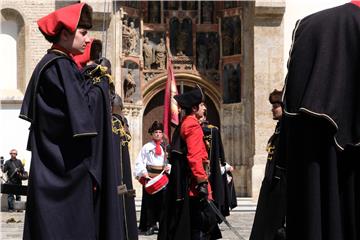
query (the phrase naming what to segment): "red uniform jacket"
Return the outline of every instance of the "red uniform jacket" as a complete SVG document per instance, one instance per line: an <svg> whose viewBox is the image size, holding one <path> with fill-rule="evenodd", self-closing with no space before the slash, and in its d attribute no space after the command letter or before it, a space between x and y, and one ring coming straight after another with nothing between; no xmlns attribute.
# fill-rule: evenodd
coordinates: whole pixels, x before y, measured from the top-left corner
<svg viewBox="0 0 360 240"><path fill-rule="evenodd" d="M203 132L198 120L195 116L186 116L183 120L180 131L180 135L185 142L187 146L187 157L190 170L191 168L192 177L190 181L190 185L189 196L197 196L198 192L195 187L199 183L208 181L208 176L204 169L204 165L209 164L208 156L203 138ZM208 185L209 199L212 200L211 187L209 183Z"/></svg>

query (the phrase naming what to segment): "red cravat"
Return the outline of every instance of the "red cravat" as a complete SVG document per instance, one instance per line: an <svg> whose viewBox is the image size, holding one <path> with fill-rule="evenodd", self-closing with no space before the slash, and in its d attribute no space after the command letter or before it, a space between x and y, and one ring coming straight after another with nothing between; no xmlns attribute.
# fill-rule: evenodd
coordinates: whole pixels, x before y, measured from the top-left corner
<svg viewBox="0 0 360 240"><path fill-rule="evenodd" d="M155 153L156 155L160 156L162 152L161 153L161 148L160 143L161 145L161 140L157 141L154 140L156 144Z"/></svg>

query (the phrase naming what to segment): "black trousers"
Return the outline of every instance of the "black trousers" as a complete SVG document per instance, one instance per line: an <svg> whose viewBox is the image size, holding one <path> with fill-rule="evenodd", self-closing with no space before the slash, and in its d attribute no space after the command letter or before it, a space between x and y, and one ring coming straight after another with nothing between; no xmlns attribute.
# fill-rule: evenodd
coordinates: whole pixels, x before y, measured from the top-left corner
<svg viewBox="0 0 360 240"><path fill-rule="evenodd" d="M141 231L145 231L150 227L154 226L160 221L161 213L162 215L163 203L165 189L160 191L157 193L152 195L147 193L143 188L142 208L141 210L140 223L139 228Z"/></svg>

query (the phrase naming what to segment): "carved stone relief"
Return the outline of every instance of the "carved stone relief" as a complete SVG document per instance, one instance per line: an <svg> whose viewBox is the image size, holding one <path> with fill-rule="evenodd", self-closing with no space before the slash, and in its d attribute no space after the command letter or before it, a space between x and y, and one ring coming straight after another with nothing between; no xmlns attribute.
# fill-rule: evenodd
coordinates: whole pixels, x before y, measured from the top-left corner
<svg viewBox="0 0 360 240"><path fill-rule="evenodd" d="M140 85L139 76L139 69L137 64L133 62L129 61L125 61L124 65L122 69L123 83L123 90L124 102L129 103L134 103L138 100L140 99L140 94L139 89L138 91Z"/></svg>
<svg viewBox="0 0 360 240"><path fill-rule="evenodd" d="M160 42L155 46L154 54L155 52L155 58L156 68L160 70L165 70L166 68L166 63L167 51L164 38L160 38Z"/></svg>
<svg viewBox="0 0 360 240"><path fill-rule="evenodd" d="M139 52L139 43L138 45L139 39L139 25L137 20L129 18L124 18L123 21L122 29L123 45L123 52L127 55L137 55Z"/></svg>
<svg viewBox="0 0 360 240"><path fill-rule="evenodd" d="M154 57L153 52L154 51L153 46L154 45L150 44L149 39L148 37L145 37L143 43L143 50L144 68L146 70L151 69L151 66L154 61Z"/></svg>
<svg viewBox="0 0 360 240"><path fill-rule="evenodd" d="M241 83L241 79L240 64L236 63L232 63L224 65L223 72L223 101L225 104L230 103L236 103L241 101L241 88L240 90Z"/></svg>
<svg viewBox="0 0 360 240"><path fill-rule="evenodd" d="M165 42L165 33L161 32L145 32L144 34L143 53L144 65L144 69L145 71L158 69L156 70L165 70L166 68L166 58L167 48Z"/></svg>

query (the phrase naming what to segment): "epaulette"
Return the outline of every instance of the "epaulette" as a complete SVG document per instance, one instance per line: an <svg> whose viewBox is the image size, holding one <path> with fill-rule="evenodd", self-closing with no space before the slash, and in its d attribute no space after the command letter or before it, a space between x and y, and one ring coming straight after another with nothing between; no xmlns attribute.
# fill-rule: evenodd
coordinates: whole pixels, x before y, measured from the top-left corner
<svg viewBox="0 0 360 240"><path fill-rule="evenodd" d="M131 141L131 135L128 134L125 129L120 119L117 118L113 116L112 119L112 129L113 133L118 134L122 140L122 142L121 140L123 146Z"/></svg>
<svg viewBox="0 0 360 240"><path fill-rule="evenodd" d="M209 128L213 128L218 129L218 127L214 125L209 124L208 127Z"/></svg>
<svg viewBox="0 0 360 240"><path fill-rule="evenodd" d="M95 84L101 82L101 78L106 77L108 78L109 84L113 84L113 80L110 74L108 74L108 68L105 66L100 65L96 66L89 74L92 78L93 84Z"/></svg>

